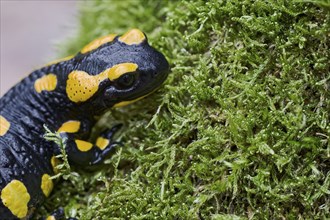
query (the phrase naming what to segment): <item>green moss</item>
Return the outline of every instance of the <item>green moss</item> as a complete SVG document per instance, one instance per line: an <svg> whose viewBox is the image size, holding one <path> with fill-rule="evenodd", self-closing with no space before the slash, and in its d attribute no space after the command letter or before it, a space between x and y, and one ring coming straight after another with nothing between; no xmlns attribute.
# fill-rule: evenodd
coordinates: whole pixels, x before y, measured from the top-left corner
<svg viewBox="0 0 330 220"><path fill-rule="evenodd" d="M152 45L164 53L171 64L173 70L164 86L154 94L131 106L111 111L101 122L98 128L112 125L119 121L126 124L120 138L126 145L97 171L87 172L76 170L79 174L74 180L61 183L45 207L50 209L64 204L68 213L86 219L288 219L321 219L330 218L330 144L329 140L330 132L329 118L330 100L329 89L330 85L329 62L330 5L328 1L265 1L259 0L205 1L201 0L169 1L90 1L83 4L80 17L81 25L78 36L70 41L67 52L77 51L86 43L96 37L108 33L122 33L135 26L146 32Z"/></svg>

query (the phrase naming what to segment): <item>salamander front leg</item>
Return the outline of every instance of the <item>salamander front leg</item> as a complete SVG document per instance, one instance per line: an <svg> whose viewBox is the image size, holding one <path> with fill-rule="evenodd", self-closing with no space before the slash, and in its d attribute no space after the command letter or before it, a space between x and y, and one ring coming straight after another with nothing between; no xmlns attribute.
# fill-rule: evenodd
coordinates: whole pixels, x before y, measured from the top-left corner
<svg viewBox="0 0 330 220"><path fill-rule="evenodd" d="M61 137L62 136L67 138L66 145L66 152L68 156L69 160L77 164L84 165L94 165L99 164L105 160L114 150L117 145L123 145L119 142L113 141L113 137L116 132L120 129L122 125L120 124L116 125L110 129L105 130L96 140L95 144L89 142L84 140L76 139L73 134L61 133Z"/></svg>

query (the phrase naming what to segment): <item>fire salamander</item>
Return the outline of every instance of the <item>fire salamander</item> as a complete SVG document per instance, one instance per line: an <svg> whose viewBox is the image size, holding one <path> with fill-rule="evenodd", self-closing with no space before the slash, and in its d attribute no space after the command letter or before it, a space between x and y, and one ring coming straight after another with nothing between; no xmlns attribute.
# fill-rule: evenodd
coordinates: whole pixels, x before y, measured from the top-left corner
<svg viewBox="0 0 330 220"><path fill-rule="evenodd" d="M105 131L92 143L88 141L91 130L96 121L96 117L101 115L110 108L123 106L142 98L157 89L166 79L169 71L169 64L163 55L148 44L145 34L137 29L133 29L120 36L112 34L96 39L84 47L77 55L68 57L33 72L12 88L0 99L0 220L17 219L31 219L34 209L40 205L50 194L54 184L51 177L54 173L57 160L56 155L60 154L60 148L55 144L44 139L44 124L51 130L59 132L62 137L66 137L66 152L70 163L86 166L90 166L101 163L113 150L117 142L113 141L113 135L119 128L117 126ZM53 215L48 219L56 219Z"/></svg>

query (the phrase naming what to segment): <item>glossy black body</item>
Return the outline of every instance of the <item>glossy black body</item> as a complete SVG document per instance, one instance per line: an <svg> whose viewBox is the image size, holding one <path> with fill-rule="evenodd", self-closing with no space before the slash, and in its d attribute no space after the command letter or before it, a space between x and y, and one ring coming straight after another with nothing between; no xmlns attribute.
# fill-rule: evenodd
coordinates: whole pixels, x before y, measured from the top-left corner
<svg viewBox="0 0 330 220"><path fill-rule="evenodd" d="M10 122L10 128L5 136L0 136L0 191L14 178L24 183L31 197L28 206L31 210L38 206L45 198L40 188L41 175L45 173L54 174L50 162L51 157L59 153L59 148L53 143L46 141L43 137L45 132L43 124L55 131L65 122L69 120L78 120L82 122L81 129L72 137L81 139L88 140L91 129L95 122L95 116L101 115L115 104L124 101L133 100L151 92L160 86L167 77L169 66L164 56L149 45L146 39L138 45L127 45L119 41L117 36L112 42L107 43L92 51L85 54L79 53L72 59L54 64L34 71L6 93L0 100L0 114ZM116 64L130 62L138 64L138 79L130 88L122 89L116 87L116 83L106 79L100 83L98 91L88 101L75 103L68 99L66 92L66 83L69 73L75 70L82 70L91 75L96 75ZM34 84L36 80L49 73L57 75L57 85L55 91L43 91L39 93L35 91ZM14 215L0 201L0 219L16 219Z"/></svg>

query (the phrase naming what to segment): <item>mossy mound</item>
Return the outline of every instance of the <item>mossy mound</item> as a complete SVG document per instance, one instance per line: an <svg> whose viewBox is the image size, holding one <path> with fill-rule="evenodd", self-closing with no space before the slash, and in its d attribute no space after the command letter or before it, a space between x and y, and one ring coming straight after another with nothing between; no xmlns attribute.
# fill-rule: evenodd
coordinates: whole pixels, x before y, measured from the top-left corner
<svg viewBox="0 0 330 220"><path fill-rule="evenodd" d="M172 66L172 71L164 86L153 95L125 108L113 110L101 122L101 127L110 126L119 121L125 124L121 137L125 145L98 171L90 173L76 169L79 174L70 182L62 182L47 204L47 208L66 205L67 214L77 216L81 219L314 219L330 218L329 210L330 204L330 115L330 52L330 4L327 0L293 1L234 0L228 1L204 0L164 1L97 1L83 3L80 17L81 25L77 38L70 41L67 52L76 52L86 43L98 36L110 33L123 33L134 26L142 30L148 35L150 43L165 54Z"/></svg>

